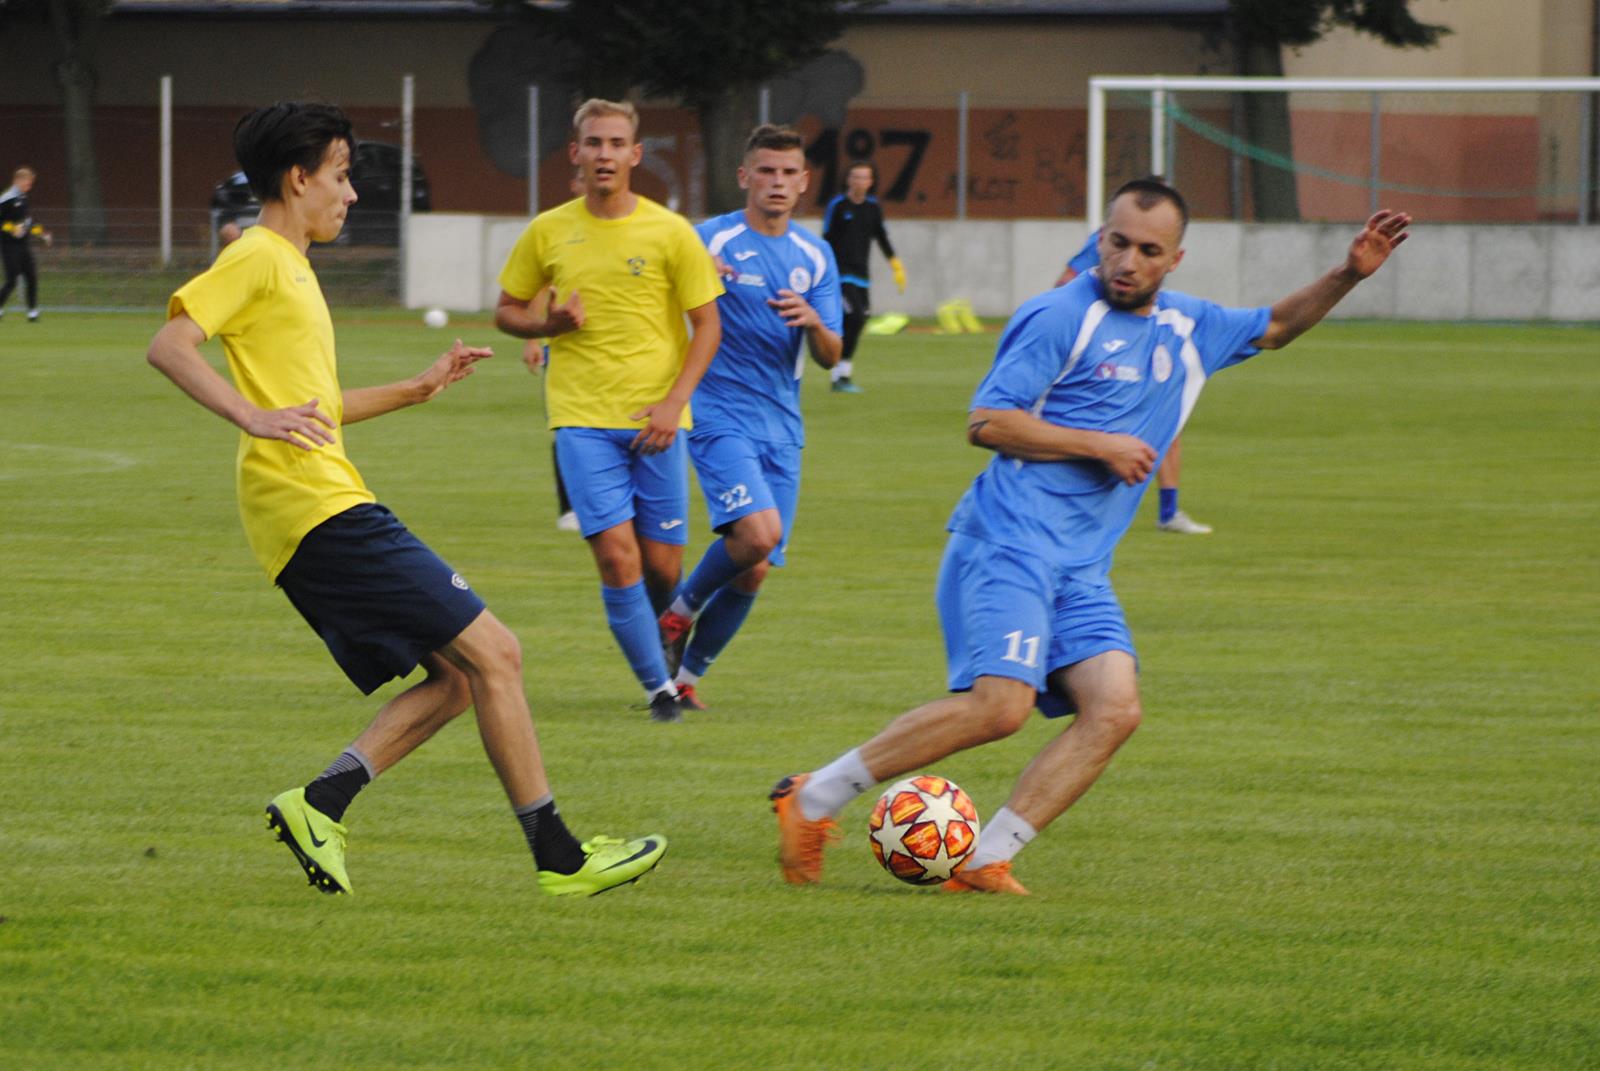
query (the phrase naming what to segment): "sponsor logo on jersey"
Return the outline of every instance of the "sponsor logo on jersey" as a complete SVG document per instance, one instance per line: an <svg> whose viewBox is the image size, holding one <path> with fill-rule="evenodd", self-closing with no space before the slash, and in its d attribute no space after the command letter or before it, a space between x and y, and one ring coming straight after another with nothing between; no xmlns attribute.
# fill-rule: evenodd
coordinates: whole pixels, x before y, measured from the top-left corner
<svg viewBox="0 0 1600 1071"><path fill-rule="evenodd" d="M789 274L789 288L797 293L803 293L811 287L812 278L808 269L803 266L796 266Z"/></svg>
<svg viewBox="0 0 1600 1071"><path fill-rule="evenodd" d="M646 258L638 257L629 257L627 263L633 276L641 276L646 266Z"/></svg>
<svg viewBox="0 0 1600 1071"><path fill-rule="evenodd" d="M1103 348L1106 353L1111 354L1115 354L1129 345L1126 339L1115 339L1103 343Z"/></svg>
<svg viewBox="0 0 1600 1071"><path fill-rule="evenodd" d="M462 590L469 590L469 585L459 573L453 573L451 579L452 586Z"/></svg>
<svg viewBox="0 0 1600 1071"><path fill-rule="evenodd" d="M740 285L765 288L766 284L764 276L758 274L741 272L735 277L734 281Z"/></svg>
<svg viewBox="0 0 1600 1071"><path fill-rule="evenodd" d="M1120 382L1139 382L1142 378L1140 370L1133 366L1117 364L1108 360L1097 365L1094 378L1104 380L1114 380Z"/></svg>
<svg viewBox="0 0 1600 1071"><path fill-rule="evenodd" d="M738 262L742 262L759 254L757 250L746 250L733 254L733 259Z"/></svg>

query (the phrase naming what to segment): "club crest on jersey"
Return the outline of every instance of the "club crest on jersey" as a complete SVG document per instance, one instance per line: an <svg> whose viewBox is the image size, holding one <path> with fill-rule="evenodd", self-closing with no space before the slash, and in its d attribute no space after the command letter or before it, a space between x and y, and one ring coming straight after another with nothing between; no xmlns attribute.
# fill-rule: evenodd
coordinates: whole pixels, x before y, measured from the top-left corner
<svg viewBox="0 0 1600 1071"><path fill-rule="evenodd" d="M1169 350L1163 345L1157 345L1152 356L1152 374L1155 381L1159 383L1164 383L1170 378L1173 368L1172 357Z"/></svg>
<svg viewBox="0 0 1600 1071"><path fill-rule="evenodd" d="M1109 361L1105 361L1098 364L1095 371L1095 378L1103 380L1111 380L1134 383L1139 382L1142 378L1138 368Z"/></svg>
<svg viewBox="0 0 1600 1071"><path fill-rule="evenodd" d="M797 293L802 293L809 289L812 283L812 278L809 270L802 266L797 266L789 273L789 288Z"/></svg>
<svg viewBox="0 0 1600 1071"><path fill-rule="evenodd" d="M633 276L641 276L646 264L645 259L641 257L629 257L627 263Z"/></svg>

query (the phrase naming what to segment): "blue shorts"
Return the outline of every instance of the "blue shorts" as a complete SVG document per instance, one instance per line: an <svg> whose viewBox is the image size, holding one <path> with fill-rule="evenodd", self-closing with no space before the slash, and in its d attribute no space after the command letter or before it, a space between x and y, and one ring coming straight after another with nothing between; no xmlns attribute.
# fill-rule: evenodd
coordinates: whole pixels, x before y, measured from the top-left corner
<svg viewBox="0 0 1600 1071"><path fill-rule="evenodd" d="M666 544L684 546L688 539L688 485L685 434L680 432L666 451L646 455L630 448L638 429L562 427L555 430L558 466L585 539L632 519L640 537Z"/></svg>
<svg viewBox="0 0 1600 1071"><path fill-rule="evenodd" d="M794 444L753 441L735 432L695 430L690 436L688 449L704 494L712 529L722 534L737 519L769 508L778 510L783 530L782 540L767 559L773 566L785 565L785 553L797 507L802 449Z"/></svg>
<svg viewBox="0 0 1600 1071"><path fill-rule="evenodd" d="M935 597L946 643L949 687L953 691L968 691L979 676L997 676L1029 682L1038 693L1037 706L1048 718L1075 712L1069 698L1048 689L1049 674L1113 649L1135 654L1123 612L1107 579L1089 581L1063 576L1041 559L960 534L951 533L941 566Z"/></svg>
<svg viewBox="0 0 1600 1071"><path fill-rule="evenodd" d="M391 680L409 674L427 654L437 651L456 637L486 609L485 604L468 586L465 580L406 528L386 507L364 503L336 515L309 531L275 581L295 607L322 638L341 669L365 695Z"/></svg>

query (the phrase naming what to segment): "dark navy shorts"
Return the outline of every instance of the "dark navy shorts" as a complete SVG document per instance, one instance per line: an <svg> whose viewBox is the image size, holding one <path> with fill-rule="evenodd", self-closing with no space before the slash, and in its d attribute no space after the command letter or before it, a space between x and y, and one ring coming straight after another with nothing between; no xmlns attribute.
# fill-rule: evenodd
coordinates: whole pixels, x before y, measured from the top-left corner
<svg viewBox="0 0 1600 1071"><path fill-rule="evenodd" d="M323 639L338 665L364 694L370 694L389 680L408 675L424 657L449 643L486 609L485 604L468 586L465 580L407 529L385 506L364 503L336 515L309 531L276 581L302 616Z"/></svg>

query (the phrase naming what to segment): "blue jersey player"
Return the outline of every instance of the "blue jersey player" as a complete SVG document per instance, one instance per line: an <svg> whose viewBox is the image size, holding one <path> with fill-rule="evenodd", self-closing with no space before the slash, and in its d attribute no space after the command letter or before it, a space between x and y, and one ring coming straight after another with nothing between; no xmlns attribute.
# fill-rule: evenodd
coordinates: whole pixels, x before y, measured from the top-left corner
<svg viewBox="0 0 1600 1071"><path fill-rule="evenodd" d="M1179 507L1179 491L1182 468L1182 438L1175 438L1164 454L1157 472L1158 500L1157 530L1169 533L1192 535L1211 534L1213 527L1196 521ZM1088 237L1084 244L1067 263L1054 285L1064 286L1079 275L1089 271L1098 265L1101 232L1097 230Z"/></svg>
<svg viewBox="0 0 1600 1071"><path fill-rule="evenodd" d="M770 565L781 565L796 509L804 431L799 405L803 342L818 365L829 369L840 360L842 319L838 271L829 245L789 218L808 182L801 136L791 129L763 123L750 134L738 181L748 194L745 208L706 221L697 228L724 279L725 293L716 300L723 327L720 348L693 395L695 426L689 437L689 452L705 495L712 528L718 535L658 621L670 662L678 661L675 682L682 705L703 710L695 685L744 622Z"/></svg>
<svg viewBox="0 0 1600 1071"><path fill-rule="evenodd" d="M984 824L976 851L945 889L1027 894L1010 870L1014 854L1087 791L1141 720L1134 647L1108 576L1114 547L1128 527L1157 460L1176 437L1209 376L1262 350L1281 348L1322 319L1355 285L1378 269L1407 236L1410 216L1385 210L1370 217L1338 267L1268 308L1232 309L1160 288L1181 259L1187 212L1180 193L1156 179L1140 179L1121 186L1108 207L1097 269L1025 303L1013 317L973 401L967 438L997 454L955 508L937 590L952 694L903 714L873 738L814 772L783 778L773 790L784 878L796 884L820 881L823 849L843 805L869 788L959 751L1016 733L1036 705L1046 716L1077 715L1025 768L1006 804Z"/></svg>

